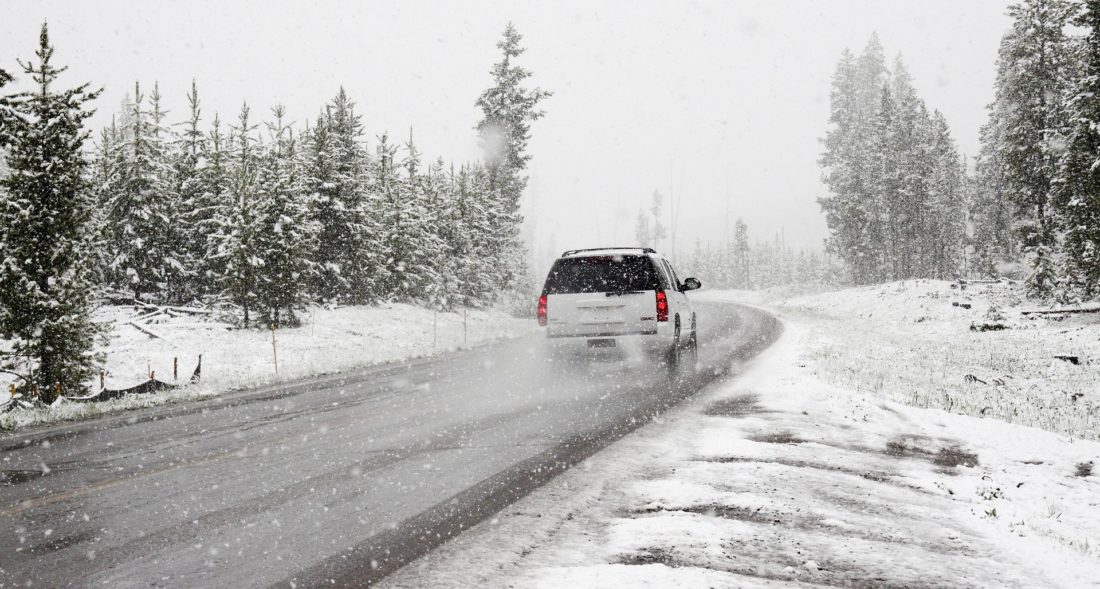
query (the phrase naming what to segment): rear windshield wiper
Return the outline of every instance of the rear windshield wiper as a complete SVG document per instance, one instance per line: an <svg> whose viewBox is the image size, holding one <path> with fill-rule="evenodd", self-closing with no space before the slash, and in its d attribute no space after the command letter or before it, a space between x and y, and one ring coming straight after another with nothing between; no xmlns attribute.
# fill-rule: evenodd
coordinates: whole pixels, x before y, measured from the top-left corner
<svg viewBox="0 0 1100 589"><path fill-rule="evenodd" d="M634 290L630 291L606 292L605 296L609 297L614 296L619 296L631 294L644 294L644 291L638 290Z"/></svg>

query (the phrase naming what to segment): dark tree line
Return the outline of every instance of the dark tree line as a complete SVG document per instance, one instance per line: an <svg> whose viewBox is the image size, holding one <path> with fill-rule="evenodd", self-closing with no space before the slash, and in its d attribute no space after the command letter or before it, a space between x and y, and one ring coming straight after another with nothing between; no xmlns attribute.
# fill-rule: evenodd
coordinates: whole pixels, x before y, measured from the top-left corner
<svg viewBox="0 0 1100 589"><path fill-rule="evenodd" d="M491 70L492 84L475 102L483 117L477 128L486 161L452 165L439 159L425 163L411 131L400 146L386 132L368 142L359 111L343 89L309 123L297 129L278 106L261 122L246 104L230 123L204 114L196 85L190 88L188 113L178 118L164 111L159 87L136 86L119 113L91 147L82 123L93 113L86 105L99 94L85 86L60 91L45 24L35 64L20 64L36 90L0 96L0 144L8 171L0 176L0 332L12 345L2 360L9 371L24 357L35 367L34 384L81 390L96 367L95 334L90 315L97 293L112 289L141 300L160 303L227 302L239 307L243 325L296 325L299 311L310 301L355 304L401 301L443 309L491 305L525 278L524 252L520 239L520 198L525 187L531 122L544 116L538 106L550 93L526 85L531 74L517 64L522 38L510 24L498 45L503 57ZM0 88L14 79L0 69Z"/></svg>

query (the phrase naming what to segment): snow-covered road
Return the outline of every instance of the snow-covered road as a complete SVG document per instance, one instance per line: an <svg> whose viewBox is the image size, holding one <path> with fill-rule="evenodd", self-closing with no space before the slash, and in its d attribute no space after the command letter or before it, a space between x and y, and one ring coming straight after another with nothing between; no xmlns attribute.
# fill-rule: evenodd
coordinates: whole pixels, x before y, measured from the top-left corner
<svg viewBox="0 0 1100 589"><path fill-rule="evenodd" d="M1100 509L1095 478L1077 476L1074 465L1100 455L1100 445L1031 428L896 404L823 384L803 358L808 329L789 322L783 338L738 378L713 385L662 420L638 430L461 537L387 579L386 587L775 587L784 586L901 587L1086 587L1100 583L1095 534L1100 528Z"/></svg>
<svg viewBox="0 0 1100 589"><path fill-rule="evenodd" d="M728 303L699 305L702 376L684 386L670 388L663 367L648 363L600 363L563 370L548 369L536 337L505 341L474 350L278 386L47 427L28 428L0 436L0 586L178 586L361 585L377 579L472 526L631 431L658 417L739 360L749 359L772 341L777 325L768 314Z"/></svg>

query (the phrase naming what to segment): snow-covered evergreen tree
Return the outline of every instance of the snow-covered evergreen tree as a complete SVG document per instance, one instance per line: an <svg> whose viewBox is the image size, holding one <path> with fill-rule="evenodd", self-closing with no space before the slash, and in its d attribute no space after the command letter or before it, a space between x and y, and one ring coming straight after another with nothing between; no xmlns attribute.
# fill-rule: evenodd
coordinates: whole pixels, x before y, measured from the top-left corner
<svg viewBox="0 0 1100 589"><path fill-rule="evenodd" d="M308 218L309 212L297 171L297 145L292 132L285 123L285 107L278 106L273 109L275 121L268 125L271 139L258 162L254 207L256 211L257 223L253 250L260 263L252 265L256 276L255 305L262 325L295 326L301 322L296 314L308 301L308 290L312 264L309 258L315 248L313 227Z"/></svg>
<svg viewBox="0 0 1100 589"><path fill-rule="evenodd" d="M23 71L35 81L35 90L7 96L0 106L0 143L7 147L6 161L11 173L0 180L0 285L0 333L11 342L15 354L31 359L33 372L29 384L39 385L48 398L59 384L63 392L78 393L85 389L99 361L93 353L97 331L90 319L93 290L90 274L91 263L87 238L93 205L91 187L87 179L88 163L83 148L89 134L82 125L92 113L87 104L99 94L86 84L62 91L56 88L58 77L66 68L52 65L54 49L50 44L47 26L42 24L36 62L21 63ZM3 75L0 82L11 79Z"/></svg>
<svg viewBox="0 0 1100 589"><path fill-rule="evenodd" d="M510 22L497 46L502 51L502 59L491 68L493 84L481 94L476 103L483 113L477 127L484 156L490 197L494 202L494 208L488 211L496 215L493 256L500 264L501 286L506 287L525 273L522 249L519 239L519 228L522 222L520 211L520 199L527 184L526 167L531 158L527 151L530 134L530 124L545 115L538 105L552 94L539 88L528 88L525 83L532 73L514 62L526 50L521 46L522 36Z"/></svg>
<svg viewBox="0 0 1100 589"><path fill-rule="evenodd" d="M847 262L857 283L867 283L878 279L877 249L880 229L879 220L870 210L878 197L869 184L869 174L873 118L877 110L885 68L883 64L882 49L876 37L872 37L863 55L856 59L847 49L843 53L832 81L829 127L823 141L824 149L820 162L830 194L818 200L830 229L829 247Z"/></svg>
<svg viewBox="0 0 1100 589"><path fill-rule="evenodd" d="M1065 253L1064 274L1068 287L1089 298L1100 295L1100 0L1086 0L1084 12L1073 23L1088 30L1078 55L1084 71L1069 103L1068 140L1065 153L1061 161L1056 203L1061 214L1065 229Z"/></svg>
<svg viewBox="0 0 1100 589"><path fill-rule="evenodd" d="M178 297L182 301L199 298L211 291L208 280L202 274L203 261L207 253L207 238L218 203L206 201L211 194L204 184L202 170L205 164L206 136L200 127L201 117L201 108L197 90L197 84L193 79L191 89L187 95L189 110L188 120L182 123L183 130L173 146L171 158L173 169L173 190L177 196L180 212L174 224L179 236L178 251L184 266L184 284Z"/></svg>
<svg viewBox="0 0 1100 589"><path fill-rule="evenodd" d="M256 317L255 313L258 300L258 275L264 262L258 251L258 235L262 231L260 210L257 192L257 179L259 164L259 155L254 132L257 126L249 121L250 109L243 105L236 125L233 129L229 162L229 206L223 212L224 216L219 222L219 232L213 236L217 246L213 256L224 265L224 273L221 277L222 294L229 300L241 308L243 325L247 327Z"/></svg>
<svg viewBox="0 0 1100 589"><path fill-rule="evenodd" d="M306 136L303 181L311 201L312 219L317 223L319 231L313 260L317 267L314 292L324 299L359 303L376 301L381 297L377 284L382 278L380 268L385 258L378 248L379 230L371 206L370 181L367 175L368 157L362 139L362 123L353 103L342 88Z"/></svg>
<svg viewBox="0 0 1100 589"><path fill-rule="evenodd" d="M731 278L733 288L749 290L754 288L753 276L750 261L751 250L750 252L748 227L742 218L738 218L735 223L734 238L732 244L732 261L733 270Z"/></svg>
<svg viewBox="0 0 1100 589"><path fill-rule="evenodd" d="M1027 282L1030 293L1037 296L1047 295L1055 288L1049 268L1056 264L1048 257L1056 255L1056 222L1050 202L1057 163L1064 149L1065 108L1064 98L1071 83L1073 58L1071 41L1066 32L1066 26L1077 6L1068 0L1026 0L1010 7L1008 13L1014 20L1012 29L1005 34L1000 44L995 100L990 109L996 129L986 137L998 141L990 148L996 151L996 158L991 160L1001 165L1000 173L1007 199L1014 204L1023 249L1031 258L1032 273Z"/></svg>
<svg viewBox="0 0 1100 589"><path fill-rule="evenodd" d="M206 140L199 144L198 194L184 217L185 226L192 239L188 247L195 253L202 252L202 257L195 261L192 281L195 292L202 297L218 296L221 292L223 279L226 274L225 257L219 255L220 237L230 231L225 226L233 206L231 194L230 155L231 139L222 132L220 117L215 113L211 129L206 136Z"/></svg>
<svg viewBox="0 0 1100 589"><path fill-rule="evenodd" d="M882 46L874 36L859 59L844 51L832 83L830 124L824 139L824 152L820 161L830 194L819 199L831 232L827 247L845 262L854 281L862 283L920 277L951 278L962 264L965 216L961 161L942 116L930 113L917 92L899 55L891 72L885 69ZM783 255L785 267L797 267L797 257L772 248Z"/></svg>
<svg viewBox="0 0 1100 589"><path fill-rule="evenodd" d="M390 294L397 299L411 302L424 301L429 290L437 283L438 277L433 259L443 247L428 204L429 177L420 175L420 154L414 143L410 131L410 137L405 146L404 177L398 179L385 210L394 222L382 221L388 233L386 249L389 256L389 274L392 278Z"/></svg>
<svg viewBox="0 0 1100 589"><path fill-rule="evenodd" d="M94 229L88 237L92 262L93 283L101 287L111 284L110 255L110 232L103 230L109 221L109 207L112 196L112 190L117 181L116 177L121 168L117 157L121 149L121 134L112 116L112 125L101 130L99 139L95 145L91 162L90 180L92 199L94 203L90 224Z"/></svg>
<svg viewBox="0 0 1100 589"><path fill-rule="evenodd" d="M930 145L931 167L928 178L928 204L925 214L923 240L924 259L927 266L925 276L940 279L953 279L959 276L964 258L965 232L965 173L945 118L938 110L932 114L929 137Z"/></svg>
<svg viewBox="0 0 1100 589"><path fill-rule="evenodd" d="M183 269L176 230L179 208L171 177L172 173L167 151L167 131L162 125L164 113L159 110L159 99L154 99L151 110L146 110L139 84L135 84L134 96L128 107L122 129L123 141L115 152L117 172L109 189L107 228L110 252L110 268L115 285L132 291L136 298L171 299L182 279ZM160 97L155 89L154 96Z"/></svg>

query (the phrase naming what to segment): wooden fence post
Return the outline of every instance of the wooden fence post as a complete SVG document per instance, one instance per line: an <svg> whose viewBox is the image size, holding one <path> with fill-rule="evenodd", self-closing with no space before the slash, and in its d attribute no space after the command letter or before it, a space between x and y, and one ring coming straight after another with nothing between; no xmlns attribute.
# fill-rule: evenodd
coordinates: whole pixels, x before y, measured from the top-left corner
<svg viewBox="0 0 1100 589"><path fill-rule="evenodd" d="M271 323L270 327L272 338L273 356L274 362L275 374L278 375L278 365L277 352L276 335L275 333L276 327L275 323Z"/></svg>

